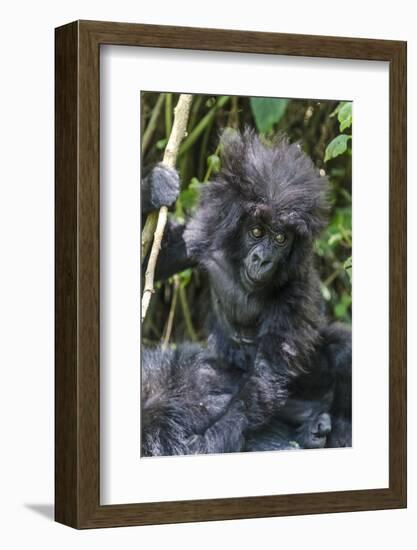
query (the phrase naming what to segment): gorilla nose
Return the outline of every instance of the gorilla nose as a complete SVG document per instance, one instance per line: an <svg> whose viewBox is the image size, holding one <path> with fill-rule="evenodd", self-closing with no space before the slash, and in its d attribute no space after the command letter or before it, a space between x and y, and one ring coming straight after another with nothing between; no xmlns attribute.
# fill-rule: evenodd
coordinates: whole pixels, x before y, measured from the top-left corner
<svg viewBox="0 0 417 550"><path fill-rule="evenodd" d="M272 268L272 260L267 257L263 257L260 255L255 251L254 251L251 258L252 262L257 268L262 270L263 271L268 270L271 266Z"/></svg>
<svg viewBox="0 0 417 550"><path fill-rule="evenodd" d="M329 414L325 413L324 413L320 415L320 416L317 428L318 433L322 434L323 435L327 435L331 430L331 418Z"/></svg>

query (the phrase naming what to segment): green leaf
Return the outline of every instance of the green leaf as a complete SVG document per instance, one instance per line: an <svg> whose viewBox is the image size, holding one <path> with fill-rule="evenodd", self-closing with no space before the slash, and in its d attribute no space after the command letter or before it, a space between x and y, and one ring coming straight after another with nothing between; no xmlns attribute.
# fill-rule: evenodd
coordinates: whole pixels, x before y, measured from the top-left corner
<svg viewBox="0 0 417 550"><path fill-rule="evenodd" d="M183 271L178 274L180 281L181 286L186 287L189 283L191 279L192 275L192 269L190 268Z"/></svg>
<svg viewBox="0 0 417 550"><path fill-rule="evenodd" d="M340 104L340 108L338 112L338 118L340 125L340 131L342 132L347 128L349 128L352 124L352 103L350 102L344 102Z"/></svg>
<svg viewBox="0 0 417 550"><path fill-rule="evenodd" d="M346 207L336 208L333 216L331 220L331 226L338 228L342 227L346 231L351 231L352 227L352 209L350 205Z"/></svg>
<svg viewBox="0 0 417 550"><path fill-rule="evenodd" d="M288 99L263 98L251 97L250 100L250 105L254 118L257 130L262 133L266 133L270 131L277 122L281 119L284 114L289 101Z"/></svg>
<svg viewBox="0 0 417 550"><path fill-rule="evenodd" d="M190 182L188 189L194 190L199 192L204 185L204 183L200 182L197 177L193 177Z"/></svg>
<svg viewBox="0 0 417 550"><path fill-rule="evenodd" d="M197 204L200 193L201 188L204 184L200 182L197 178L193 177L188 187L181 192L177 201L181 206L181 210L187 209L185 210L191 211Z"/></svg>
<svg viewBox="0 0 417 550"><path fill-rule="evenodd" d="M326 162L342 154L347 150L348 142L351 137L345 134L340 134L331 141L328 145L326 149L324 161Z"/></svg>
<svg viewBox="0 0 417 550"><path fill-rule="evenodd" d="M334 313L337 318L342 320L346 320L348 316L348 311L350 306L352 302L352 299L350 295L346 293L344 293L341 297L339 302L334 306Z"/></svg>
<svg viewBox="0 0 417 550"><path fill-rule="evenodd" d="M340 242L343 238L342 234L340 233L333 233L328 240L328 245L331 247L336 244Z"/></svg>
<svg viewBox="0 0 417 550"><path fill-rule="evenodd" d="M220 157L215 154L211 154L207 159L207 164L211 171L215 173L219 172L220 168Z"/></svg>
<svg viewBox="0 0 417 550"><path fill-rule="evenodd" d="M331 118L335 117L338 113L341 107L342 103L339 103L329 116Z"/></svg>
<svg viewBox="0 0 417 550"><path fill-rule="evenodd" d="M165 138L158 140L156 143L156 147L158 150L162 150L166 147L168 140L167 138Z"/></svg>
<svg viewBox="0 0 417 550"><path fill-rule="evenodd" d="M188 189L183 190L180 194L179 199L181 202L183 209L190 210L196 205L198 198L198 193L196 190L188 188Z"/></svg>

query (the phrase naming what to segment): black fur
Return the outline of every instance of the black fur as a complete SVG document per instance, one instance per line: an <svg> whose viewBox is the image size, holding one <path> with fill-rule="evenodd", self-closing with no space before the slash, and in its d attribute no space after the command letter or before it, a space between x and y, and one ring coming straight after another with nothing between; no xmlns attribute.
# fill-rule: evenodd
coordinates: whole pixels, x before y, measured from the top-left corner
<svg viewBox="0 0 417 550"><path fill-rule="evenodd" d="M245 379L244 374L211 356L206 349L196 345L182 344L175 350L143 349L141 390L142 394L142 456L153 456L187 454L200 452L200 443L199 436L206 433L204 452L232 452L243 448L243 431L246 426L246 419L244 415L234 417L235 426L225 428L221 419Z"/></svg>
<svg viewBox="0 0 417 550"><path fill-rule="evenodd" d="M298 144L290 144L286 138L281 138L271 147L264 145L253 131L247 130L244 134L226 133L222 143L222 169L216 179L205 188L198 211L188 225L184 235L188 251L208 271L214 314L213 330L210 342L218 357L226 357L231 364L252 371L242 393L251 428L262 426L286 400L288 384L292 377L312 367L320 342L320 330L324 323L318 277L313 262L313 241L326 222L328 181L319 174L311 160L303 152ZM272 265L271 271L265 278L256 265L251 274L257 278L254 284L248 280L247 273L255 248ZM265 237L261 243L248 241L248 232L255 223L265 229ZM287 245L279 247L271 244L272 236L281 232L287 236ZM242 348L248 349L248 354L254 360L245 365L240 364Z"/></svg>
<svg viewBox="0 0 417 550"><path fill-rule="evenodd" d="M301 400L291 394L281 411L267 426L256 432L249 432L246 437L245 451L269 451L273 450L322 448L326 446L328 436L332 428L330 409L333 396L332 391L314 399L313 395Z"/></svg>
<svg viewBox="0 0 417 550"><path fill-rule="evenodd" d="M294 379L289 385L289 397L285 405L275 416L267 426L260 430L248 433L246 437L245 451L256 451L302 448L306 449L328 447L344 447L351 446L351 346L350 331L342 325L335 323L324 328L322 332L322 345L316 357L317 362L313 370Z"/></svg>
<svg viewBox="0 0 417 550"><path fill-rule="evenodd" d="M352 344L351 331L346 327L339 324L334 324L325 328L325 345L322 347L331 370L334 381L334 397L330 413L332 416L332 430L327 440L327 447L352 447Z"/></svg>
<svg viewBox="0 0 417 550"><path fill-rule="evenodd" d="M264 145L252 131L248 130L243 133L225 133L222 142L222 169L214 181L205 187L198 210L182 236L190 262L196 262L207 271L210 281L213 314L212 326L207 349L187 362L182 355L145 357L143 364L144 380L154 380L145 385L142 396L144 407L143 454L173 454L193 452L227 452L241 450L245 435L268 427L286 402L291 382L303 372L311 372L320 364L324 347L322 334L325 324L323 316L318 277L313 263L313 241L326 222L327 202L327 179L321 176L298 144L291 144L282 137L271 147ZM210 406L199 407L199 403L211 398L213 391L217 396L217 405L212 412ZM208 385L198 382L208 363L211 370ZM254 227L261 228L262 237L254 237ZM286 240L277 246L277 237L283 234Z"/></svg>
<svg viewBox="0 0 417 550"><path fill-rule="evenodd" d="M228 408L237 405L239 392L247 380L249 374L236 369L225 363L221 364L216 357L210 357L208 350L192 344L182 344L175 350L143 349L142 386L142 455L147 456L176 455L180 454L249 451L262 451L351 446L351 380L350 333L343 325L334 324L324 328L322 334L322 345L316 359L318 363L312 371L293 379L289 386L289 397L284 405L263 428L255 430L248 429L247 415L240 409L240 414L225 414Z"/></svg>
<svg viewBox="0 0 417 550"><path fill-rule="evenodd" d="M179 176L176 170L159 163L154 166L152 170L147 172L143 178L141 184L141 196L142 214L146 216L150 211L158 209L162 206L171 206L177 200L180 188Z"/></svg>
<svg viewBox="0 0 417 550"><path fill-rule="evenodd" d="M142 228L145 222L146 217L151 211L159 209L162 206L170 207L177 200L180 189L179 172L160 163L154 166L152 170L148 170L141 183ZM165 230L161 253L159 255L155 273L156 279L165 279L170 276L194 265L194 261L187 254L185 243L183 237L184 225L168 220ZM142 262L145 267L147 263L146 259Z"/></svg>

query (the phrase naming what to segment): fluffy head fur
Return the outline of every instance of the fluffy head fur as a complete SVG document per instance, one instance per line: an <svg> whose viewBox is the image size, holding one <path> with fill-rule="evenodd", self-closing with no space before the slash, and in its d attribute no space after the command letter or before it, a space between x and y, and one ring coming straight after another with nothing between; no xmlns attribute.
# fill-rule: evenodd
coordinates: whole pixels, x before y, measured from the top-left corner
<svg viewBox="0 0 417 550"><path fill-rule="evenodd" d="M328 204L327 200L328 186L327 178L320 175L310 158L305 154L298 143L290 144L286 136L279 136L272 145L264 144L252 129L246 129L243 133L232 131L224 132L221 141L222 168L214 180L204 188L199 209L193 220L189 223L185 236L189 253L199 260L212 250L224 249L225 244L236 243L235 234L245 217L259 219L274 226L286 227L299 238L311 243L326 223Z"/></svg>

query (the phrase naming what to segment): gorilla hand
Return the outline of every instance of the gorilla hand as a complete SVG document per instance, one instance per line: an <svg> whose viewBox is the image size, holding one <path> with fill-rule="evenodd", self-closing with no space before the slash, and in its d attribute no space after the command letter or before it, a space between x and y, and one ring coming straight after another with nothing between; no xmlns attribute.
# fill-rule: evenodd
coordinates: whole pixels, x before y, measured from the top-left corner
<svg viewBox="0 0 417 550"><path fill-rule="evenodd" d="M149 198L150 206L154 209L158 209L162 206L170 206L177 200L180 189L180 183L178 173L176 170L159 163L154 167L149 175L149 188L150 194Z"/></svg>

